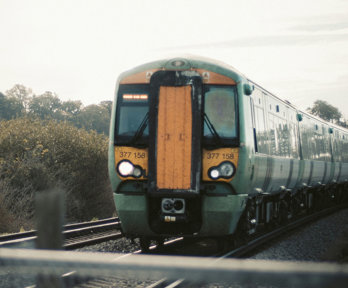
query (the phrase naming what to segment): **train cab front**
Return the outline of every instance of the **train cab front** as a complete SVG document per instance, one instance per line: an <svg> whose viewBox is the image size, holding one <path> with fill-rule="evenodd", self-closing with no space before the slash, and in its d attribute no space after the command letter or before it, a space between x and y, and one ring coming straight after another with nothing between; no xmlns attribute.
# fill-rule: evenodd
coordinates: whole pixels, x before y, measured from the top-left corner
<svg viewBox="0 0 348 288"><path fill-rule="evenodd" d="M115 115L114 154L115 168L119 181L115 195L115 202L125 235L133 237L144 236L149 237L179 235L203 235L219 226L215 221L223 221L227 210L232 210L231 204L227 204L224 196L236 194L230 182L235 174L238 164L238 108L237 89L234 80L219 74L189 67L187 62L179 63L172 61L162 69L139 72L121 79L117 93L117 99ZM216 219L209 219L212 215Z"/></svg>

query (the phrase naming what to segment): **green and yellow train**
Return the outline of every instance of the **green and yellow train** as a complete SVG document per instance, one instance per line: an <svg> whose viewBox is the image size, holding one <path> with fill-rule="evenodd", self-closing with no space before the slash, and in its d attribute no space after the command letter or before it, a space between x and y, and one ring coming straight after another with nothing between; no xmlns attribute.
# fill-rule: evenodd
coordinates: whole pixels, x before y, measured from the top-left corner
<svg viewBox="0 0 348 288"><path fill-rule="evenodd" d="M191 237L228 237L241 233L249 235L268 224L281 223L304 211L320 207L331 201L339 201L344 197L348 179L348 131L299 110L288 102L280 99L247 78L232 67L216 61L190 57L166 59L142 65L124 73L118 78L110 128L109 161L109 172L117 210L122 226L123 233L130 238L139 238L143 249L147 248L150 239L161 241L166 237L178 236Z"/></svg>

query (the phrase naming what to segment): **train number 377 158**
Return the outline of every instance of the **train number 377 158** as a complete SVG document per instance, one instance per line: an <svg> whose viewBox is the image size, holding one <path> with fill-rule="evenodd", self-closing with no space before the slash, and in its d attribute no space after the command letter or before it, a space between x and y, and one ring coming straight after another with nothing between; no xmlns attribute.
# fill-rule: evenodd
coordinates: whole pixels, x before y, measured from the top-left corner
<svg viewBox="0 0 348 288"><path fill-rule="evenodd" d="M229 160L234 159L234 154L232 153L220 153L208 152L206 155L206 159L217 159L215 160L221 159L221 157L225 160Z"/></svg>

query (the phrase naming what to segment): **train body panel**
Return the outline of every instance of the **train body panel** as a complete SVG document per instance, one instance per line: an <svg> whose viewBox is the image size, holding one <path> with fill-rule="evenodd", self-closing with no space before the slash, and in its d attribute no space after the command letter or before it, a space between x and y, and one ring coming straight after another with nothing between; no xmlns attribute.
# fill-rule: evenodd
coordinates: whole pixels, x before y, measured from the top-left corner
<svg viewBox="0 0 348 288"><path fill-rule="evenodd" d="M333 169L332 176L332 180L330 181L334 182L338 182L339 180L339 176L341 168L341 163L337 162L333 162L332 165L332 171Z"/></svg>
<svg viewBox="0 0 348 288"><path fill-rule="evenodd" d="M327 184L323 182L324 177L327 172L327 166L324 161L311 161L311 164L313 164L311 174L310 180L308 183L309 186L314 186L319 184L317 183L323 184Z"/></svg>
<svg viewBox="0 0 348 288"><path fill-rule="evenodd" d="M162 60L143 65L122 74L117 82L110 127L109 158L109 173L117 210L122 223L123 232L130 237L146 237L153 238L177 235L203 237L233 235L240 227L253 234L257 225L269 223L287 214L294 215L294 206L311 208L315 203L313 188L334 185L348 181L348 132L343 129L300 111L288 102L283 101L248 79L236 70L224 64L207 60L188 58L176 58Z"/></svg>
<svg viewBox="0 0 348 288"><path fill-rule="evenodd" d="M342 163L339 180L338 182L347 182L348 180L348 163Z"/></svg>
<svg viewBox="0 0 348 288"><path fill-rule="evenodd" d="M260 155L256 155L252 158L254 159L254 163L251 170L250 177L250 181L252 181L252 187L263 189L263 186L264 188L267 177L267 168L268 156L263 154L258 154Z"/></svg>
<svg viewBox="0 0 348 288"><path fill-rule="evenodd" d="M277 192L275 193L279 192L282 186L285 186L284 183L287 183L288 180L290 175L290 159L277 158L273 157L275 158L271 158L272 163L269 165L271 166L270 173L270 177L269 186L264 190L272 193Z"/></svg>
<svg viewBox="0 0 348 288"><path fill-rule="evenodd" d="M147 202L146 197L144 193L138 195L122 193L114 193L114 200L117 205L117 210L119 218L122 219L122 230L125 235L132 235L136 236L145 235L155 235L151 230L148 223Z"/></svg>
<svg viewBox="0 0 348 288"><path fill-rule="evenodd" d="M229 235L233 233L236 229L240 218L245 208L247 202L248 194L240 194L238 195L228 195L223 197L209 196L210 195L203 196L202 206L203 212L202 226L199 233L200 236L214 236Z"/></svg>
<svg viewBox="0 0 348 288"><path fill-rule="evenodd" d="M286 188L291 189L296 189L297 186L301 177L300 173L301 171L301 161L298 159L291 159L289 164L290 168L290 173L289 178L285 185Z"/></svg>
<svg viewBox="0 0 348 288"><path fill-rule="evenodd" d="M313 162L309 160L301 160L302 173L301 178L301 183L298 184L301 186L308 186L311 181L311 177L313 168Z"/></svg>

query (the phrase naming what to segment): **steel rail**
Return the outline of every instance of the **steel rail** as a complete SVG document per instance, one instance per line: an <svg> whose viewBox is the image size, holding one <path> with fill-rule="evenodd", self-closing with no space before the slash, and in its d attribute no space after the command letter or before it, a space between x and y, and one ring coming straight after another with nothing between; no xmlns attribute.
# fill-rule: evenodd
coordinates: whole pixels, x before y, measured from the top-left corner
<svg viewBox="0 0 348 288"><path fill-rule="evenodd" d="M94 233L90 235L82 237L77 238L69 239L70 241L68 243L64 243L64 249L69 250L71 250L79 248L86 246L93 245L103 242L111 240L118 239L122 238L123 236L121 232L112 230L113 231L107 231L100 233Z"/></svg>
<svg viewBox="0 0 348 288"><path fill-rule="evenodd" d="M67 249L74 249L75 247L72 243L71 239L88 235L89 236L100 233L105 231L116 230L120 230L120 223L118 218L110 218L97 221L85 222L65 225L63 228L63 234L67 242ZM16 245L22 243L31 241L36 239L37 230L31 231L0 236L0 247L3 246L3 247ZM101 241L105 241L108 239L104 234L104 239L97 236L98 239L93 240L89 241L85 241L87 245L91 243L98 243ZM115 237L119 237L119 233L115 234L109 236L109 239L113 239ZM80 247L83 246L83 242L81 239L78 244L76 242L76 247Z"/></svg>
<svg viewBox="0 0 348 288"><path fill-rule="evenodd" d="M112 286L115 282L111 279L105 279L94 277L85 277L78 281L75 280L77 272L75 270L62 274L61 278L65 286L63 287L72 287L71 283L85 285L89 287L100 287L93 284L97 281L104 281L106 285ZM152 245L148 248L151 252L162 249L165 247L170 247L178 245L183 241L182 237L165 241L161 247L157 245ZM111 260L111 262L116 262L135 255L144 254L141 249L127 254L122 254ZM69 246L67 246L66 249L74 249L78 248L78 242ZM115 235L116 238L121 235ZM35 288L35 285L31 286ZM69 243L65 245L70 245ZM175 286L171 286L174 288ZM93 239L90 240L93 241Z"/></svg>

